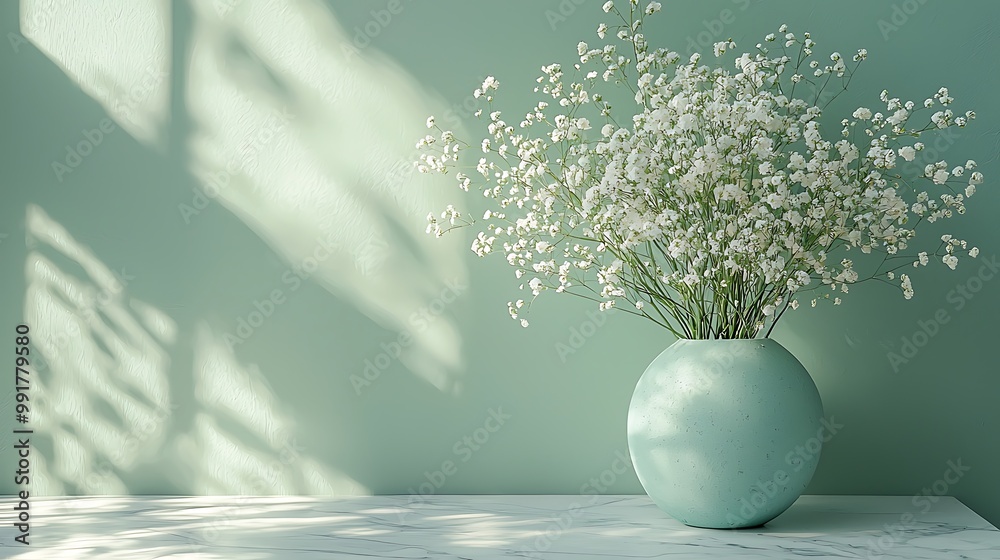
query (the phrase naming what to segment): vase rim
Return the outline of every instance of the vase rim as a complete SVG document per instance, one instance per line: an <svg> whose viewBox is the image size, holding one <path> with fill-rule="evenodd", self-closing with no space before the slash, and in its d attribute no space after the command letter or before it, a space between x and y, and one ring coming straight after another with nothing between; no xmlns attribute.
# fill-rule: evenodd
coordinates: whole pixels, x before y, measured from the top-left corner
<svg viewBox="0 0 1000 560"><path fill-rule="evenodd" d="M719 339L697 338L677 338L676 342L694 343L711 342L766 342L764 341L775 342L773 338L723 338Z"/></svg>

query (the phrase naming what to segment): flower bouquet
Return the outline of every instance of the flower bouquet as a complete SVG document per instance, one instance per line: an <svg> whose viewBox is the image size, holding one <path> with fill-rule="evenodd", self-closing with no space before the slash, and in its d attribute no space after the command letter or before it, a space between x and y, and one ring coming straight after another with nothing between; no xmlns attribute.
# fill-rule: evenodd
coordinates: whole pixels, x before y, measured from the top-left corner
<svg viewBox="0 0 1000 560"><path fill-rule="evenodd" d="M643 31L645 20L660 11L659 2L604 3L610 21L596 28L603 45L577 44L578 63L543 65L535 87L539 101L514 125L494 105L499 82L491 76L473 94L485 104L476 114L486 121L487 136L471 144L427 121L436 132L419 140L419 172L455 173L460 189L480 191L491 204L480 220L450 207L428 215L428 231L439 236L459 227L480 227L471 249L480 256L502 252L526 295L508 303L509 314L527 327L525 315L537 297L549 291L593 299L602 310L616 308L650 319L679 339L655 358L637 382L628 411L628 445L637 476L652 500L674 518L692 526L722 528L757 527L782 513L806 488L818 463L824 411L816 386L800 362L768 336L782 315L805 304L839 303L851 286L867 279L890 283L908 299L915 293L907 269L939 262L954 270L962 257L976 257L979 249L948 233L918 249L917 227L961 214L983 178L972 159L956 165L923 157L926 136L972 123L975 112L955 113L949 89L943 87L922 101L901 99L883 90L874 109L864 106L835 121L824 112L846 89L868 53L817 55L810 33L795 34L782 25L749 52L736 54L733 40L716 43L709 63L698 53L685 60L675 51L650 45Z"/></svg>
<svg viewBox="0 0 1000 560"><path fill-rule="evenodd" d="M482 225L471 249L480 256L502 251L527 295L508 304L510 315L527 327L523 315L542 292L567 293L596 300L602 310L616 307L652 320L680 338L751 338L768 334L787 309L823 301L840 304L850 285L866 279L893 283L907 299L914 294L909 274L897 270L938 260L954 270L961 255L976 256L979 250L948 234L916 254L911 251L918 225L965 213L965 202L984 179L972 159L956 166L943 161L905 167L922 153L924 135L970 124L976 113L955 114L947 87L922 101L902 100L882 90L878 108L860 107L831 131L821 126L825 106L845 90L868 52L861 48L848 61L838 52L818 58L811 34L795 35L784 24L749 53L729 57L736 44L727 40L714 45L715 65L706 64L698 53L683 61L676 51L651 47L643 33L644 19L660 11L660 3L629 1L624 12L609 0L603 8L616 21L598 26L597 37L618 39L599 47L578 43L579 63L544 65L535 90L542 98L515 126L494 105L499 82L491 76L473 94L485 104L475 114L487 122L488 136L473 145L426 121L438 133L419 140L421 173L455 173L461 190L478 190L495 205L479 221L450 207L428 216L428 231L440 235L461 226ZM871 273L860 277L849 254L855 250L879 260ZM613 107L610 98L625 88L635 104ZM483 152L472 168L459 165L466 150Z"/></svg>

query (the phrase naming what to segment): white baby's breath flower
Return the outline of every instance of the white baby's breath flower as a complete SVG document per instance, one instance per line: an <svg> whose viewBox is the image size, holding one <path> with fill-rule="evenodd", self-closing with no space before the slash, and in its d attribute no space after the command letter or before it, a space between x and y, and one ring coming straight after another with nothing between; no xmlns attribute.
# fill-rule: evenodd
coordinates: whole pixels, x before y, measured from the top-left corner
<svg viewBox="0 0 1000 560"><path fill-rule="evenodd" d="M613 1L609 0L603 5L602 9L605 13L609 13L614 7L614 5Z"/></svg>
<svg viewBox="0 0 1000 560"><path fill-rule="evenodd" d="M898 126L906 122L910 112L905 109L899 109L886 119L887 123Z"/></svg>
<svg viewBox="0 0 1000 560"><path fill-rule="evenodd" d="M918 243L917 226L965 214L966 204L984 178L970 159L964 166L930 159L909 166L926 147L916 136L931 144L945 128L974 125L974 112L952 111L953 99L944 87L928 100L930 124L910 125L920 104L881 92L879 107L858 107L829 132L819 124L827 118L825 81L846 85L854 68L837 52L821 57L810 34L794 34L783 24L777 34L768 34L753 53L734 53L734 64L706 63L699 51L686 55L653 46L653 37L643 30L642 14L660 11L659 3L632 0L615 34L629 46L609 44L597 49L580 41L572 70L557 63L544 66L533 87L544 98L516 126L503 120L492 94L499 82L489 76L473 94L485 102L473 114L484 117L484 136L461 142L448 132L418 140L418 172L443 173L459 168L459 147L480 145L483 153L472 177L456 172L460 189L477 188L489 207L482 219L490 221L471 243L476 255L503 254L525 292L597 295L600 310L611 310L620 299L679 335L711 336L722 331L749 339L778 319L786 305L794 309L807 301L792 298L811 283L828 289L822 299L839 306L850 285L862 281L852 259L831 260L830 248L858 249L860 259L877 252L900 258ZM919 269L938 256L952 269L966 249L966 241L942 235L944 251L920 252L909 262ZM437 236L474 223L452 208L428 216L427 231ZM897 284L906 300L914 297L909 275L889 271L877 275ZM736 45L728 40L712 44L715 55L731 54ZM507 306L515 320L526 303L519 299ZM657 293L680 293L679 303L658 300ZM681 308L663 324L661 315L677 305ZM859 64L869 53L859 48L852 60ZM600 119L599 134L589 132L592 119ZM604 22L596 28L602 40L610 29ZM602 9L620 15L613 1ZM634 90L622 99L618 86ZM919 183L921 176L942 187Z"/></svg>
<svg viewBox="0 0 1000 560"><path fill-rule="evenodd" d="M901 286L905 299L911 299L914 294L910 278L907 274L900 274Z"/></svg>

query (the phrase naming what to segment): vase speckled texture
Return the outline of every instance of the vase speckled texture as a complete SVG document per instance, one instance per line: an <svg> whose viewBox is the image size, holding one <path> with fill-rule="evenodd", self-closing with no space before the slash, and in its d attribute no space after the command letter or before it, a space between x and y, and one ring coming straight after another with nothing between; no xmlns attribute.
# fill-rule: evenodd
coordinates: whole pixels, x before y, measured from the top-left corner
<svg viewBox="0 0 1000 560"><path fill-rule="evenodd" d="M637 383L628 411L628 444L633 466L644 489L656 505L683 524L708 528L740 528L760 526L781 514L802 494L816 470L822 441L823 405L814 382L800 362L773 339L738 339L734 340L678 340L653 360Z"/></svg>

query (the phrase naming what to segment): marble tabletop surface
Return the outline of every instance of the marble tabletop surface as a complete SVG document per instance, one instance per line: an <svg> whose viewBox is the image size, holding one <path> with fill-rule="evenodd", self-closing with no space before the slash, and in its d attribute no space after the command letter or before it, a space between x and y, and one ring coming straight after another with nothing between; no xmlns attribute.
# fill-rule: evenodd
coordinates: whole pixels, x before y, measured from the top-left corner
<svg viewBox="0 0 1000 560"><path fill-rule="evenodd" d="M546 558L561 559L752 559L815 558L957 559L1000 560L1000 532L953 497L945 497L932 504L907 497L851 496L803 496L787 511L763 528L740 530L695 529L680 524L655 507L646 496L596 495L503 496L257 497L182 497L154 496L35 498L31 503L29 547L14 541L12 506L0 509L0 520L5 528L0 557L20 560L125 559L231 560L373 558L410 559L493 559Z"/></svg>

